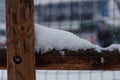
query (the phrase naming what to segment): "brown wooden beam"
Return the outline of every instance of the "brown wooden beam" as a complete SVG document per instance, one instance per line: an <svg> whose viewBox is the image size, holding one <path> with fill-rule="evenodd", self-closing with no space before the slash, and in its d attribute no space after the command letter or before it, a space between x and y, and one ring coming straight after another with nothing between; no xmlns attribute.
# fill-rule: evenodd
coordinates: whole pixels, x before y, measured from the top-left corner
<svg viewBox="0 0 120 80"><path fill-rule="evenodd" d="M7 28L7 66L8 80L35 80L35 62L34 47L35 49L34 40L35 42L34 35L34 0L6 0L6 14Z"/></svg>
<svg viewBox="0 0 120 80"><path fill-rule="evenodd" d="M55 50L45 53L42 55L40 53L36 53L36 70L120 70L120 54L117 50L111 51L103 51L100 53L97 52L93 50L88 50L84 51L82 50L78 52L70 51L63 51L65 52L65 56L64 57L60 55L59 51L56 51ZM0 50L0 69L6 69L6 51L7 50L4 49ZM105 60L105 63L103 64L100 63L101 60L100 59L102 56Z"/></svg>

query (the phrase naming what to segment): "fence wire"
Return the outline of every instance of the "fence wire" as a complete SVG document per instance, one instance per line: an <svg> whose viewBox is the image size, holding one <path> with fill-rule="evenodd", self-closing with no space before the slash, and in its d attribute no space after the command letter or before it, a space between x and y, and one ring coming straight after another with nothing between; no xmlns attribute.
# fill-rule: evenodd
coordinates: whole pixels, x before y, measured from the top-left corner
<svg viewBox="0 0 120 80"><path fill-rule="evenodd" d="M74 80L72 79L77 80L120 80L120 71L84 71L80 70L82 71L77 70L73 71L75 70L68 70L70 71L64 70L37 70L36 73L36 80ZM6 70L0 70L0 80L7 80L7 75Z"/></svg>
<svg viewBox="0 0 120 80"><path fill-rule="evenodd" d="M119 43L119 36L120 36L118 32L119 32L120 20L120 1L118 0L46 0L36 0L34 1L35 5L35 19L36 23L47 26L48 27L62 29L66 30L71 31L77 35L92 42L93 43L99 43L97 38L95 37L99 37L97 35L97 27L100 25L96 24L100 21L104 21L106 24L106 26L111 30L110 34L111 32L113 35L113 43ZM84 35L86 36L83 36Z"/></svg>
<svg viewBox="0 0 120 80"><path fill-rule="evenodd" d="M36 23L47 26L53 28L63 29L66 30L71 31L77 35L90 41L94 43L97 43L96 37L96 25L95 25L98 20L104 20L109 26L113 26L111 28L117 32L113 32L115 37L114 39L115 43L119 43L120 39L119 38L120 34L118 33L120 29L119 27L120 25L120 0L34 0L35 6L35 19ZM79 71L80 70L75 71L69 70L70 71L64 70L37 70L36 73L36 80L74 80L97 80L120 80L120 71ZM5 23L5 0L0 0L0 24ZM7 74L6 70L0 70L0 80L7 80Z"/></svg>
<svg viewBox="0 0 120 80"><path fill-rule="evenodd" d="M56 70L58 71L54 70L50 71L51 70L47 71L49 70L42 70L40 71L36 71L37 74L36 75L37 80L41 80L39 79L44 80L120 80L120 72L118 71L80 71L78 70L76 71L72 70L74 71L70 70L70 71L65 70L61 71L62 70Z"/></svg>

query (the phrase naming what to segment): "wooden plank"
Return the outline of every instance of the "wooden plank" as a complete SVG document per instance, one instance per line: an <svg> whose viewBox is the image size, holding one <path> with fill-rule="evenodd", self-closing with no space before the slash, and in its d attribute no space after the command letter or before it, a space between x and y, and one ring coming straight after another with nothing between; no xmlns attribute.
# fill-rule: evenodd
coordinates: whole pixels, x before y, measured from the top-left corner
<svg viewBox="0 0 120 80"><path fill-rule="evenodd" d="M35 49L34 42L34 10L34 0L6 0L6 10L7 30L7 62L8 76L8 80L35 80L35 62L34 47Z"/></svg>
<svg viewBox="0 0 120 80"><path fill-rule="evenodd" d="M41 53L36 53L36 70L120 70L120 55L119 51L116 50L112 51L102 51L101 53L97 53L97 52L90 50L88 50L86 51L73 52L69 51L66 52L64 57L60 55L58 51L53 51L46 53L45 53L42 55L39 54ZM6 69L6 50L4 49L2 50L0 50L0 69ZM100 61L101 55L105 60L105 61L104 65L100 64L101 59Z"/></svg>

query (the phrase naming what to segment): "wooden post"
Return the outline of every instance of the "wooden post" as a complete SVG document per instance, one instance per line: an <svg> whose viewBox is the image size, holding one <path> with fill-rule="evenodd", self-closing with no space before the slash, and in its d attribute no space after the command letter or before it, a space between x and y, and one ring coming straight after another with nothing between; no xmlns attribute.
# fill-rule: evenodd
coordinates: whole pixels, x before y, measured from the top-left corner
<svg viewBox="0 0 120 80"><path fill-rule="evenodd" d="M6 11L7 29L7 60L8 76L8 80L35 80L35 60L34 47L35 49L34 43L35 39L34 41L34 5L33 1L35 0L6 0Z"/></svg>

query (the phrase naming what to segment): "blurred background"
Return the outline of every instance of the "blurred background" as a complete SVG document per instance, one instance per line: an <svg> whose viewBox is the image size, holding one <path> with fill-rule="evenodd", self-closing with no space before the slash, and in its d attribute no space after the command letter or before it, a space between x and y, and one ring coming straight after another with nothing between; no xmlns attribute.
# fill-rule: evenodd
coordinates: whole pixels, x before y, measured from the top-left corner
<svg viewBox="0 0 120 80"><path fill-rule="evenodd" d="M120 0L34 0L34 7L35 13L34 11L35 17L35 22L41 25L47 26L47 27L60 29L65 30L72 32L80 37L90 41L95 44L97 44L103 47L106 47L114 43L120 43ZM58 70L60 71L53 70L55 71L45 70L39 70L41 71L36 71L37 80L62 80L74 80L72 79L79 80L97 80L95 79L102 80L120 80L120 72L118 71L62 71ZM5 0L0 0L0 46L3 47L6 40L5 37L6 32L5 31L5 22L6 24L5 15ZM6 80L6 71L4 70L0 70L0 80Z"/></svg>
<svg viewBox="0 0 120 80"><path fill-rule="evenodd" d="M34 7L35 13L34 11L35 17L35 22L41 25L42 25L53 28L61 29L69 31L74 33L80 37L81 37L90 41L93 43L101 45L102 43L101 44L98 34L99 36L99 31L100 31L98 27L100 27L99 22L104 22L105 29L109 30L109 35L111 35L112 41L111 39L111 44L114 43L120 43L120 22L120 0L34 0ZM5 25L1 24L6 22L5 19L5 0L0 0L0 25L5 26ZM4 28L0 29L0 34L5 34L5 33L2 29ZM106 36L103 36L103 38L106 38ZM110 38L111 37L107 38L110 39Z"/></svg>
<svg viewBox="0 0 120 80"><path fill-rule="evenodd" d="M81 37L90 41L93 43L101 45L102 44L99 39L98 32L98 27L101 25L97 24L102 21L103 22L105 23L105 28L109 30L109 36L110 34L112 38L112 42L110 43L120 43L120 35L119 31L120 25L120 0L35 0L35 22L42 25L48 26L48 27L61 29L73 32L74 33L80 37ZM107 36L103 36L103 38L109 37Z"/></svg>

